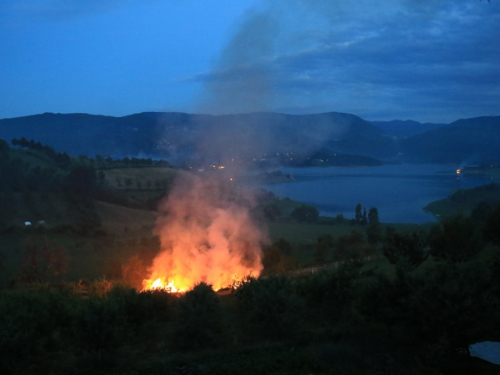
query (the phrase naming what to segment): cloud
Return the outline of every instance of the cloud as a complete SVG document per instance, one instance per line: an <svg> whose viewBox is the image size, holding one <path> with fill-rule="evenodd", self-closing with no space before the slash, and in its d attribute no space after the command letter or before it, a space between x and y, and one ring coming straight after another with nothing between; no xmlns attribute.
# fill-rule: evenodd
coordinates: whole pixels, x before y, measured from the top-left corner
<svg viewBox="0 0 500 375"><path fill-rule="evenodd" d="M254 8L245 15L211 72L195 75L189 79L206 83L201 106L209 112L217 113L284 108L295 108L299 111L318 107L318 103L324 103L323 110L344 111L348 108L361 115L394 111L400 113L408 112L422 120L433 120L427 114L439 112L450 121L465 112L480 115L481 111L492 112L496 106L488 107L490 100L480 101L484 96L498 98L497 82L500 76L500 53L497 47L497 38L500 33L500 8L499 3L473 2L402 0L390 3L364 0L353 2L274 0ZM469 101L456 94L457 90L461 92L470 92Z"/></svg>

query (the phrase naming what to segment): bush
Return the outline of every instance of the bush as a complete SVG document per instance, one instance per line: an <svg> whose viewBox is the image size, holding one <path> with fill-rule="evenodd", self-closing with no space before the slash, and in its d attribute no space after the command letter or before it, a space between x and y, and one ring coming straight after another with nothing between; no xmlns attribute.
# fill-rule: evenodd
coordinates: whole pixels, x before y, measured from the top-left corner
<svg viewBox="0 0 500 375"><path fill-rule="evenodd" d="M484 228L484 234L486 239L495 245L500 245L500 204L487 216Z"/></svg>
<svg viewBox="0 0 500 375"><path fill-rule="evenodd" d="M447 260L454 263L459 262L465 262L471 260L483 248L484 244L479 229L476 224L472 219L464 217L462 214L458 214L442 221L440 226L433 227L429 235L429 244L431 248L431 254L439 258Z"/></svg>
<svg viewBox="0 0 500 375"><path fill-rule="evenodd" d="M1 292L0 297L0 353L2 358L0 362L0 373L25 373L20 368L27 368L33 364L34 358L45 350L57 349L62 345L58 340L60 334L70 328L74 309L74 300L66 295L42 287Z"/></svg>
<svg viewBox="0 0 500 375"><path fill-rule="evenodd" d="M402 233L404 234L394 233L386 236L383 245L383 254L388 259L391 264L396 264L402 262L406 262L413 268L418 267L427 257L426 250L427 244L423 235L414 231L413 233Z"/></svg>
<svg viewBox="0 0 500 375"><path fill-rule="evenodd" d="M285 277L270 277L259 279L248 279L236 292L236 296L239 301L240 310L253 329L257 330L257 333L266 338L280 338L292 336L298 331L301 314L301 310L304 304L303 300L297 295L290 280Z"/></svg>
<svg viewBox="0 0 500 375"><path fill-rule="evenodd" d="M128 325L127 315L117 307L120 305L108 302L110 301L92 298L86 302L84 306L79 311L74 326L74 333L81 347L89 351L112 351L118 349L128 339L132 336L132 332Z"/></svg>
<svg viewBox="0 0 500 375"><path fill-rule="evenodd" d="M211 286L204 283L199 283L190 291L180 298L179 303L179 313L175 322L176 324L174 340L174 346L183 349L196 349L205 348L217 344L220 340L222 331L223 313L218 298Z"/></svg>
<svg viewBox="0 0 500 375"><path fill-rule="evenodd" d="M348 316L351 311L351 305L354 294L356 278L359 272L359 265L351 263L349 264L343 264L336 270L327 270L300 278L297 282L297 292L306 302L308 308L316 311L329 320L336 320Z"/></svg>

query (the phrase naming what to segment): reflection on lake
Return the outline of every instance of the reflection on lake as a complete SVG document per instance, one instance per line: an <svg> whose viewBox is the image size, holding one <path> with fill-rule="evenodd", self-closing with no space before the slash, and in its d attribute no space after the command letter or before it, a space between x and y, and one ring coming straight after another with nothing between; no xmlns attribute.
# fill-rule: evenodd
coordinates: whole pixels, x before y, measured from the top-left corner
<svg viewBox="0 0 500 375"><path fill-rule="evenodd" d="M346 218L353 218L355 205L360 202L367 210L372 206L377 207L381 222L416 223L423 223L436 220L432 215L424 212L422 208L430 202L447 197L451 192L457 189L474 187L492 182L492 178L479 175L456 175L457 165L420 165L405 164L401 165L386 165L378 167L299 168L283 168L283 173L291 173L296 182L288 183L262 185L264 189L271 191L279 196L286 197L316 206L319 210L321 215L332 216L343 213Z"/></svg>

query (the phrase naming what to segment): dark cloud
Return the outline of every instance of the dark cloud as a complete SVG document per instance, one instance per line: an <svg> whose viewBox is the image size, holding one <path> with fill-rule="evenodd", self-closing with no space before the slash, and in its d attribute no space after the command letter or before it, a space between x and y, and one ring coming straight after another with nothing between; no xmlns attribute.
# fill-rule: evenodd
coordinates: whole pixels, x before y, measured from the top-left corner
<svg viewBox="0 0 500 375"><path fill-rule="evenodd" d="M313 110L351 111L366 117L378 114L405 113L423 121L452 121L456 116L490 114L498 107L494 103L499 100L500 56L497 41L500 31L500 4L471 1L430 1L403 0L383 3L364 0L353 2L275 0L248 13L211 72L191 77L205 82L204 108L213 113L286 108L307 112Z"/></svg>

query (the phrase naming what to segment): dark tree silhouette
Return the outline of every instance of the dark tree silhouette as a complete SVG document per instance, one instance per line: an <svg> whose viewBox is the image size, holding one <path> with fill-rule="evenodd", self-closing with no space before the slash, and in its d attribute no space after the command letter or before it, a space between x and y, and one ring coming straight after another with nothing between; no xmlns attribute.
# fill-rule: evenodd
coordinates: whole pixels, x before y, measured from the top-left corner
<svg viewBox="0 0 500 375"><path fill-rule="evenodd" d="M415 232L410 233L393 233L385 237L383 245L383 253L390 263L395 264L399 262L404 262L408 264L413 268L418 267L427 257L426 249L427 245L423 234Z"/></svg>
<svg viewBox="0 0 500 375"><path fill-rule="evenodd" d="M500 204L487 216L484 228L484 234L486 239L492 243L496 245L500 245Z"/></svg>
<svg viewBox="0 0 500 375"><path fill-rule="evenodd" d="M484 245L480 231L477 225L470 217L466 217L462 214L458 214L443 220L440 225L432 228L429 234L429 244L431 248L431 254L436 257L447 260L451 262L464 262L471 259L482 249Z"/></svg>

